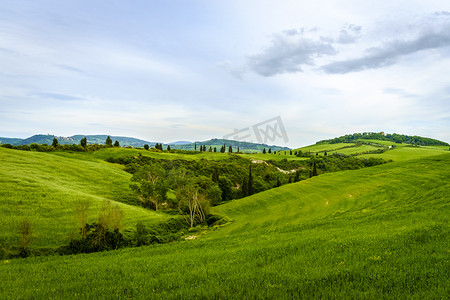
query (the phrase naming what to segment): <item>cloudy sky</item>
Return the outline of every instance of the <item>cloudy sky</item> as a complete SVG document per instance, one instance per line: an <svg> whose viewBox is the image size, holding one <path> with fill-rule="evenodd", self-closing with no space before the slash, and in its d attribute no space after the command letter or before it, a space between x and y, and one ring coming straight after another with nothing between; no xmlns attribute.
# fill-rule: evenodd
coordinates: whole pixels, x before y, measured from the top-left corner
<svg viewBox="0 0 450 300"><path fill-rule="evenodd" d="M297 147L348 133L372 131L426 136L450 142L450 5L448 1L423 0L359 1L355 0L299 1L267 1L263 0L217 1L76 0L72 1L48 0L1 0L0 5L0 137L27 137L41 132L64 136L79 134L105 134L131 136L151 141L202 140L220 138L236 129L242 129L280 116L290 141L278 140L276 144Z"/></svg>

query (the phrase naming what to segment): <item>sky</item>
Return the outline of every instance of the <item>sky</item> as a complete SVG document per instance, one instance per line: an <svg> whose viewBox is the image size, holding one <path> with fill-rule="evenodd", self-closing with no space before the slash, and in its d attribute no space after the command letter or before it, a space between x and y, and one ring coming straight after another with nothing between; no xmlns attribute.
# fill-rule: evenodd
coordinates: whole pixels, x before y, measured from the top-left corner
<svg viewBox="0 0 450 300"><path fill-rule="evenodd" d="M76 0L72 1L50 0L1 0L0 5L0 136L25 138L35 134L53 134L61 137L79 134L105 134L134 137L156 142L199 141L224 137L235 130L254 129L253 125L276 119L278 123L270 125L273 130L284 128L282 133L265 142L297 148L320 140L358 132L382 132L425 136L450 142L450 3L446 0L411 0L371 1L344 0L290 1L242 0L212 1Z"/></svg>

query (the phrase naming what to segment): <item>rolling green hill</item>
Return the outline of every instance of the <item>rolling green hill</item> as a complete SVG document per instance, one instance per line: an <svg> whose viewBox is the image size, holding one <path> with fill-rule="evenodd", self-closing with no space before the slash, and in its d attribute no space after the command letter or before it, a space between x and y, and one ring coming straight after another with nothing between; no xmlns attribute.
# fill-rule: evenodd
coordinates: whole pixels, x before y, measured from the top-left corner
<svg viewBox="0 0 450 300"><path fill-rule="evenodd" d="M129 182L131 175L123 171L117 166L97 159L85 160L75 157L56 155L52 153L44 153L12 150L0 147L0 159L1 163L0 172L0 244L16 244L19 224L23 219L28 219L33 226L35 239L32 247L41 248L51 248L67 243L71 235L76 234L79 226L75 217L74 209L77 202L81 200L91 201L90 220L94 220L98 215L99 210L105 201L109 200L121 207L125 215L125 227L134 227L138 220L148 224L168 219L167 215L156 213L133 205L135 201L129 188Z"/></svg>
<svg viewBox="0 0 450 300"><path fill-rule="evenodd" d="M378 154L396 156L395 162L365 169L325 174L293 184L287 185L228 203L214 208L214 212L231 218L233 222L202 236L197 229L192 231L189 241L85 255L66 256L33 257L0 262L0 291L4 299L25 298L226 298L371 298L447 298L450 285L450 201L450 155L448 149L404 146ZM0 195L3 215L17 216L31 206L37 222L49 210L45 223L54 218L64 224L71 213L60 211L63 203L82 197L117 200L126 199L123 188L129 177L118 166L109 164L92 157L86 161L81 154L73 159L69 153L55 154L16 151L0 148L2 161L1 174L2 185L7 187ZM126 212L133 218L152 219L163 216L139 209L139 212ZM18 194L22 199L22 206L16 204ZM11 233L7 230L0 233L2 237ZM50 230L42 234L54 234ZM46 206L43 210L38 203Z"/></svg>

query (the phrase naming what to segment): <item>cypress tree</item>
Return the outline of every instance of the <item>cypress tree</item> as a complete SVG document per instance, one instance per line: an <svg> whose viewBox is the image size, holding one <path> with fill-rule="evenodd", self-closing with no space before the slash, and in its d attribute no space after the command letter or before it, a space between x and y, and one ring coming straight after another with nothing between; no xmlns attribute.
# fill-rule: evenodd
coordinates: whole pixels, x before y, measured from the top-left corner
<svg viewBox="0 0 450 300"><path fill-rule="evenodd" d="M112 147L112 140L109 135L106 139L105 145L108 147Z"/></svg>
<svg viewBox="0 0 450 300"><path fill-rule="evenodd" d="M299 181L300 171L296 171L295 177L294 178L294 182L298 182Z"/></svg>
<svg viewBox="0 0 450 300"><path fill-rule="evenodd" d="M264 148L262 153L265 154L266 154L266 149Z"/></svg>
<svg viewBox="0 0 450 300"><path fill-rule="evenodd" d="M212 181L216 183L218 182L219 178L219 173L217 168L214 168L212 175Z"/></svg>
<svg viewBox="0 0 450 300"><path fill-rule="evenodd" d="M228 151L230 153L232 153L233 152L232 147L230 144Z"/></svg>
<svg viewBox="0 0 450 300"><path fill-rule="evenodd" d="M120 147L120 143L116 140L114 144L114 147Z"/></svg>
<svg viewBox="0 0 450 300"><path fill-rule="evenodd" d="M167 146L167 151L170 151L171 149L170 145Z"/></svg>
<svg viewBox="0 0 450 300"><path fill-rule="evenodd" d="M248 187L248 194L249 196L253 194L253 181L251 165L250 164L249 170Z"/></svg>
<svg viewBox="0 0 450 300"><path fill-rule="evenodd" d="M217 149L218 148L214 147L213 152L217 152Z"/></svg>
<svg viewBox="0 0 450 300"><path fill-rule="evenodd" d="M271 151L272 153L271 148L269 148L268 152L270 155Z"/></svg>
<svg viewBox="0 0 450 300"><path fill-rule="evenodd" d="M243 178L242 187L242 193L243 197L245 197L249 195L248 192L248 181L246 177Z"/></svg>
<svg viewBox="0 0 450 300"><path fill-rule="evenodd" d="M55 138L53 138L52 145L55 149L59 144L58 145L58 140Z"/></svg>
<svg viewBox="0 0 450 300"><path fill-rule="evenodd" d="M81 139L80 144L82 147L86 147L87 145L87 138L85 137Z"/></svg>
<svg viewBox="0 0 450 300"><path fill-rule="evenodd" d="M313 167L312 177L313 176L317 176L317 173L316 162L314 162Z"/></svg>

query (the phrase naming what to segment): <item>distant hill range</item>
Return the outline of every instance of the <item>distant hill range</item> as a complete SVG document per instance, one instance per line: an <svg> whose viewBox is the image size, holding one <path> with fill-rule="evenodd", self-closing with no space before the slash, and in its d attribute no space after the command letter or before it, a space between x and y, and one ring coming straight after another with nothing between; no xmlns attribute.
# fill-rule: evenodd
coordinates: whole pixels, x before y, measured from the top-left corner
<svg viewBox="0 0 450 300"><path fill-rule="evenodd" d="M378 133L370 132L363 133L356 133L343 136L327 140L323 140L316 143L317 144L327 143L334 144L332 143L353 142L363 139L372 140L379 140L390 141L396 143L401 143L417 145L424 146L450 146L447 142L440 141L435 139L417 136L411 136L399 134L387 134L383 132Z"/></svg>
<svg viewBox="0 0 450 300"><path fill-rule="evenodd" d="M40 144L44 144L51 145L55 137L57 139L59 144L80 144L81 139L85 137L87 138L87 144L105 144L106 139L109 135L75 135L68 137L57 136L48 134L38 134L24 139L10 138L4 138L0 137L0 142L3 144L22 145L35 143ZM144 144L148 144L151 148L157 143L153 142L150 142L135 138L130 137L114 136L110 136L113 142L118 141L122 147L123 146L143 147Z"/></svg>
<svg viewBox="0 0 450 300"><path fill-rule="evenodd" d="M219 139L211 139L211 140L195 142L183 141L179 141L167 144L163 144L165 149L169 144L172 149L191 150L200 149L200 146L206 146L208 151L210 147L216 147L218 152L224 144L227 148L232 145L234 152L238 149L243 152L260 152L265 148L273 151L288 150L291 148L272 145L244 142L231 140ZM75 135L68 137L57 136L48 134L38 134L24 139L16 138L8 138L0 137L0 144L25 145L34 143L51 145L55 137L57 139L59 144L79 144L82 138L87 137L87 144L104 144L108 135ZM124 147L128 146L137 147L142 147L147 144L151 147L155 146L156 142L152 142L130 137L116 136L110 136L113 142L118 141L120 145Z"/></svg>

